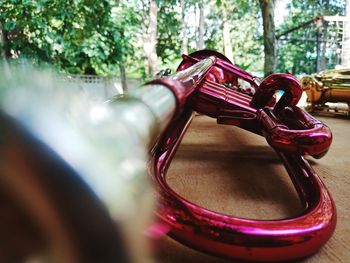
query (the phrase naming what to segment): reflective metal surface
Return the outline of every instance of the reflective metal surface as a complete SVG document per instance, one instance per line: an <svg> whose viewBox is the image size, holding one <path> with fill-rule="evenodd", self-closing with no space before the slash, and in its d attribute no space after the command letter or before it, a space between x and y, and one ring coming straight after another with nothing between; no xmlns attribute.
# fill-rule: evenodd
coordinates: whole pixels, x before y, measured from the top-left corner
<svg viewBox="0 0 350 263"><path fill-rule="evenodd" d="M302 92L299 82L289 74L274 74L259 83L252 75L230 64L222 55L212 51L199 51L185 57L177 71L181 71L210 56L216 57L212 66L201 79L201 81L194 83L193 90L187 98L187 106L177 120L172 122L152 153L150 172L155 183L159 201L158 217L169 227L168 235L193 248L219 256L250 261L284 261L300 259L316 252L332 236L336 223L336 211L334 203L325 186L303 156L310 155L321 157L327 152L332 140L331 131L326 125L304 112L296 106ZM186 200L174 192L166 183L166 172L192 116L192 109L217 119L218 123L237 126L265 137L267 141L279 154L304 206L304 211L297 216L280 220L255 220L224 215L201 207ZM255 91L254 95L250 96L229 88L227 84L238 85L238 77L250 82ZM275 90L284 90L284 96L276 103L273 97ZM184 89L179 81L178 89Z"/></svg>
<svg viewBox="0 0 350 263"><path fill-rule="evenodd" d="M307 95L307 105L306 109L311 112L332 112L338 114L342 114L349 115L350 91L350 69L343 69L339 70L327 70L308 76L303 77L301 81L303 88Z"/></svg>
<svg viewBox="0 0 350 263"><path fill-rule="evenodd" d="M9 214L23 213L26 219L22 224L24 229L35 229L35 235L30 232L23 231L14 238L7 237L8 242L6 253L0 253L1 262L20 262L32 259L49 262L151 262L146 241L142 236L152 217L153 199L147 173L147 150L154 142L175 113L175 97L169 89L159 85L145 86L117 101L112 99L105 103L92 101L81 93L74 92L59 82L49 73L23 67L12 70L12 76L2 76L0 83L0 191L9 194L5 202L14 201L18 211L13 206ZM16 223L0 227L8 229L7 233L13 233L20 227ZM20 240L31 240L20 246ZM29 249L32 243L36 249Z"/></svg>

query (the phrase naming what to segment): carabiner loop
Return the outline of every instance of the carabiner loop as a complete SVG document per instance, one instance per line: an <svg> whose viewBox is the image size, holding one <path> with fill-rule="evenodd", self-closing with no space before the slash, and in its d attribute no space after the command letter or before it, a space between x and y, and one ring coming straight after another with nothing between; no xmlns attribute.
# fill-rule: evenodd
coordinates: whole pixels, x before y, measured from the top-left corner
<svg viewBox="0 0 350 263"><path fill-rule="evenodd" d="M302 91L297 80L289 74L275 74L265 79L258 87L253 97L230 89L221 83L214 82L226 80L230 82L238 80L236 72L248 79L255 79L243 70L238 71L219 55L212 67L196 85L182 114L172 122L153 149L150 164L150 173L155 183L159 203L157 216L170 227L169 235L179 241L199 250L223 257L244 260L273 262L300 259L315 253L331 236L336 226L336 209L330 194L318 176L302 155L306 154L317 155L324 154L328 149L332 139L329 128L306 113L296 107ZM206 209L186 200L173 191L166 182L166 172L181 140L192 118L192 109L198 110L227 124L232 124L266 137L269 143L279 155L297 191L305 209L297 216L279 220L257 220L241 218L225 215ZM214 53L207 51L197 51L195 57L187 56L177 70L182 70ZM274 92L281 89L286 92L272 110L270 105Z"/></svg>
<svg viewBox="0 0 350 263"><path fill-rule="evenodd" d="M150 171L157 190L159 206L156 213L159 219L169 226L169 231L168 235L180 242L194 248L217 256L241 260L273 262L301 259L314 253L328 241L334 231L336 223L336 211L334 203L328 191L313 169L301 155L278 152L295 187L304 206L305 210L297 216L280 220L254 220L225 215L201 207L181 197L169 187L166 181L166 172L181 140L192 118L191 111L187 111L178 119L176 123L172 123L157 146L151 160Z"/></svg>
<svg viewBox="0 0 350 263"><path fill-rule="evenodd" d="M263 80L252 100L252 105L260 109L257 113L260 122L262 126L263 134L272 148L284 152L297 153L303 155L310 155L319 158L326 154L332 142L332 134L329 128L323 123L317 120L296 106L302 94L302 88L298 80L290 74L273 74ZM274 94L276 90L282 90L285 92L272 110L266 106Z"/></svg>
<svg viewBox="0 0 350 263"><path fill-rule="evenodd" d="M323 123L315 119L307 113L302 111L297 107L287 107L282 112L290 111L293 115L298 117L299 123L298 121L299 126L304 125L298 129L291 129L276 118L272 111L262 109L258 111L259 118L262 126L264 136L271 147L277 150L284 152L296 153L302 155L310 155L316 158L320 158L326 154L332 142L332 134L329 128Z"/></svg>
<svg viewBox="0 0 350 263"><path fill-rule="evenodd" d="M269 76L264 79L261 83L255 94L252 99L252 105L259 109L267 106L270 101L277 90L284 91L283 95L274 107L274 113L277 114L283 109L287 106L296 106L300 99L303 91L297 79L290 74L282 73L277 73Z"/></svg>

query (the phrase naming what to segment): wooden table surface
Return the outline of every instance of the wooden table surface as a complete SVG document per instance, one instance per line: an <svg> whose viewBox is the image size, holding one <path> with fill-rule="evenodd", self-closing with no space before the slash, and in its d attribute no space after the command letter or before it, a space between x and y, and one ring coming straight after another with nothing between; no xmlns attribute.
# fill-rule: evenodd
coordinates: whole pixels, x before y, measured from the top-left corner
<svg viewBox="0 0 350 263"><path fill-rule="evenodd" d="M178 193L187 199L199 205L209 209L231 215L250 218L271 219L281 218L296 215L301 209L296 192L284 168L275 152L270 148L264 138L252 134L236 127L221 125L217 125L215 120L204 116L196 116L193 121L182 142L168 172L167 179L170 186ZM350 160L350 119L342 117L324 117L316 116L331 128L334 137L332 146L327 155L319 160L308 158L313 167L331 192L337 206L338 222L334 235L322 249L313 256L303 261L308 263L339 262L350 262ZM167 237L162 242L162 247L158 262L165 263L216 263L239 262L226 260L204 254L186 247Z"/></svg>

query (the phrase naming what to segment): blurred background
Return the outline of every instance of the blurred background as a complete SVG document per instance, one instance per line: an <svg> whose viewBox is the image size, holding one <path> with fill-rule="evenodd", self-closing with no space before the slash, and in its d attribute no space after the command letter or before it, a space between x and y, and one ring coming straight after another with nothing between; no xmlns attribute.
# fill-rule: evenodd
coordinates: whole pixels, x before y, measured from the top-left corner
<svg viewBox="0 0 350 263"><path fill-rule="evenodd" d="M5 64L9 62L20 63L25 59L36 65L47 65L68 76L84 89L92 88L98 93L108 97L112 91L120 93L155 75L160 69L169 68L174 71L181 60L181 53L187 54L200 49L211 49L222 52L238 66L261 77L272 72L288 72L299 75L312 73L349 64L349 26L345 10L349 0L307 0L303 1L289 0L260 1L254 0L113 0L92 1L88 0L72 0L63 2L58 0L5 0L0 3L0 38L1 56Z"/></svg>

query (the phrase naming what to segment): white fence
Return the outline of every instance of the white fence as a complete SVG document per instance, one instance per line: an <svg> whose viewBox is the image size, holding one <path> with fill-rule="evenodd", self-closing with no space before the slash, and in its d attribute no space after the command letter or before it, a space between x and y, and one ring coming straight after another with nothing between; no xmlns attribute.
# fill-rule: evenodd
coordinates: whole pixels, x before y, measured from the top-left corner
<svg viewBox="0 0 350 263"><path fill-rule="evenodd" d="M62 79L64 83L69 85L73 89L82 92L89 97L95 100L104 100L111 97L119 94L123 94L123 91L120 79L118 78L109 78L92 75L64 75ZM139 81L132 79L128 81L128 89L133 89L139 85Z"/></svg>

